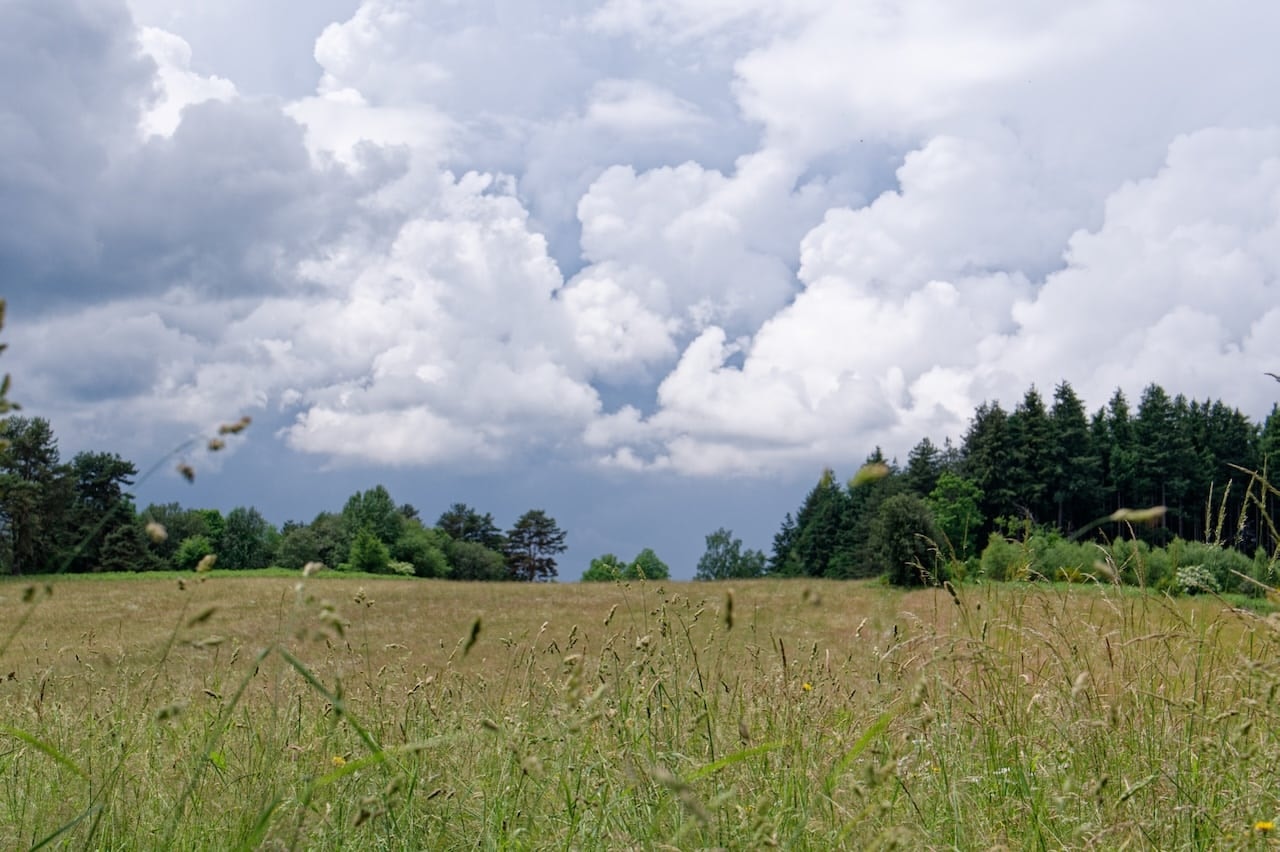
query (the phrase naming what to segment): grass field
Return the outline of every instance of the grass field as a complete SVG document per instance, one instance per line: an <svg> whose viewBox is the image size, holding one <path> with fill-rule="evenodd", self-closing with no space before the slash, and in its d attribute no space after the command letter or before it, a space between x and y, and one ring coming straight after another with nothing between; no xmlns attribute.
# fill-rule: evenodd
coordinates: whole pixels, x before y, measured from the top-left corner
<svg viewBox="0 0 1280 852"><path fill-rule="evenodd" d="M1213 598L1169 599L1116 588L1010 584L903 593L876 584L764 580L733 584L527 585L338 578L240 576L85 579L0 585L0 847L276 849L569 848L1186 848L1266 846L1280 809L1280 622Z"/></svg>

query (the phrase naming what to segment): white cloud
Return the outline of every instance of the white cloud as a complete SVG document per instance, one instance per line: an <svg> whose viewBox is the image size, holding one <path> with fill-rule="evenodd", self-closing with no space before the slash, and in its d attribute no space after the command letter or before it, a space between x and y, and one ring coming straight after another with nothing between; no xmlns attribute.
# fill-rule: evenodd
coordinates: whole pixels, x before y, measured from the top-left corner
<svg viewBox="0 0 1280 852"><path fill-rule="evenodd" d="M358 464L498 462L554 451L624 470L751 474L859 458L877 442L901 453L923 435L959 434L975 403L1068 379L1096 406L1119 384L1133 393L1148 382L1263 410L1269 403L1259 372L1279 367L1280 175L1271 12L1230 1L1205 14L1194 3L958 4L583 0L475 5L441 0L368 0L315 39L315 90L303 97L247 97L234 76L203 60L180 15L137 30L120 5L19 3L0 7L0 75L32 83L0 90L11 133L0 137L0 268L22 288L13 301L27 311L13 350L32 396L89 429L131 410L186 429L251 408L273 415L288 448Z"/></svg>
<svg viewBox="0 0 1280 852"><path fill-rule="evenodd" d="M1171 146L1167 166L1153 178L1120 188L1108 201L1102 228L1073 236L1066 266L1036 287L1022 276L1002 272L965 276L996 222L982 221L977 234L967 232L962 195L950 199L951 209L936 210L933 188L946 184L951 158L942 158L931 180L903 180L903 190L853 214L832 216L806 239L805 292L761 328L749 344L728 344L716 328L691 345L659 391L660 410L642 422L634 417L621 423L615 440L632 448L629 454L664 468L677 464L692 472L764 468L799 457L841 452L846 435L904 450L924 433L958 435L976 404L995 395L1012 405L1027 386L1069 380L1097 407L1117 385L1135 393L1152 380L1196 398L1225 398L1261 413L1270 399L1259 372L1280 353L1269 334L1280 322L1280 272L1274 238L1280 233L1280 131L1214 131L1179 139ZM992 262L1017 266L1019 222L1011 222L1010 253ZM920 269L911 264L912 251L925 251L937 240L936 254ZM740 345L746 356L738 368L726 362Z"/></svg>
<svg viewBox="0 0 1280 852"><path fill-rule="evenodd" d="M701 115L695 105L676 96L672 93L642 80L628 80L608 79L593 85L586 114L586 121L622 133L653 133L694 132L708 120Z"/></svg>
<svg viewBox="0 0 1280 852"><path fill-rule="evenodd" d="M171 136L181 121L182 110L188 106L210 100L231 100L237 93L233 82L217 76L204 76L191 71L191 48L187 42L175 34L153 27L142 27L139 34L142 49L156 63L158 96L156 101L140 120L140 131L145 135Z"/></svg>

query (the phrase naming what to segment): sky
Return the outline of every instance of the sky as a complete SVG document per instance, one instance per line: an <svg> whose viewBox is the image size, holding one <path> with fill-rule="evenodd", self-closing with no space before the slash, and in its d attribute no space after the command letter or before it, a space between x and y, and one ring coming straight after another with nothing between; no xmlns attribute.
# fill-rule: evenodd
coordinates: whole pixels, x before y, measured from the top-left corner
<svg viewBox="0 0 1280 852"><path fill-rule="evenodd" d="M721 526L766 552L785 512L795 509L826 465L847 477L876 446L901 460L922 437L960 439L977 404L994 399L1011 409L1032 384L1046 396L1064 379L1096 410L1120 387L1133 402L1151 381L1195 399L1219 398L1260 420L1274 404L1280 347L1280 6L1250 2L907 0L464 0L6 0L0 4L0 282L9 305L3 362L26 413L51 420L65 457L85 448L118 452L146 469L188 438L249 414L254 425L223 454L188 453L198 478L189 486L165 463L136 489L140 502L177 500L191 506L257 505L275 524L338 509L351 493L381 483L431 521L452 502L468 502L509 527L525 509L544 508L570 535L560 578L576 580L593 556L654 548L680 578L692 576L706 534Z"/></svg>

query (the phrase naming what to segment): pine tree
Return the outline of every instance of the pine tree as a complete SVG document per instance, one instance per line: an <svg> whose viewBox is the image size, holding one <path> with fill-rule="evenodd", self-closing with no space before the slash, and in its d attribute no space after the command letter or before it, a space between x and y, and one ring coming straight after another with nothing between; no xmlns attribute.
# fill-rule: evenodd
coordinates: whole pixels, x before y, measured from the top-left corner
<svg viewBox="0 0 1280 852"><path fill-rule="evenodd" d="M984 537L993 527L996 519L1015 515L1017 496L1011 485L1014 462L1007 414L998 403L984 403L976 409L962 446L962 473L974 483L984 495L980 509L987 522L983 530Z"/></svg>
<svg viewBox="0 0 1280 852"><path fill-rule="evenodd" d="M554 519L541 510L530 510L521 517L507 534L506 556L508 569L513 579L531 582L554 579L557 575L557 564L554 556L564 552L567 548L565 544L566 533L559 528Z"/></svg>
<svg viewBox="0 0 1280 852"><path fill-rule="evenodd" d="M1106 410L1106 427L1107 441L1105 447L1108 475L1104 486L1110 498L1106 507L1107 513L1125 507L1136 507L1141 502L1138 496L1140 455L1137 442L1137 436L1127 399L1121 390L1117 389L1110 400Z"/></svg>
<svg viewBox="0 0 1280 852"><path fill-rule="evenodd" d="M791 551L801 572L814 577L829 576L831 563L840 545L841 534L846 515L846 499L844 490L836 482L834 474L830 468L826 468L814 488L806 498L796 518L795 542Z"/></svg>
<svg viewBox="0 0 1280 852"><path fill-rule="evenodd" d="M1065 532L1092 521L1101 483L1101 461L1093 444L1083 404L1068 383L1064 381L1055 389L1054 402L1050 414L1051 436L1051 497L1057 507L1057 522L1059 529Z"/></svg>
<svg viewBox="0 0 1280 852"><path fill-rule="evenodd" d="M936 487L939 477L943 470L942 454L938 447L926 436L910 451L903 476L906 489L922 497L927 496Z"/></svg>
<svg viewBox="0 0 1280 852"><path fill-rule="evenodd" d="M1054 514L1052 491L1054 439L1052 425L1039 392L1033 387L1026 392L1023 400L1009 418L1009 431L1013 468L1011 472L1015 494L1015 502L1020 514L1040 523L1048 522Z"/></svg>

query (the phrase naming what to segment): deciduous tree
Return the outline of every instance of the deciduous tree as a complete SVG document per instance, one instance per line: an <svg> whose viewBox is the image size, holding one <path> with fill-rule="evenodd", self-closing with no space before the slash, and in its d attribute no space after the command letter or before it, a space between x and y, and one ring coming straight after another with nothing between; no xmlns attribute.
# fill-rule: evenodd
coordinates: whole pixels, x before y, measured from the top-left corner
<svg viewBox="0 0 1280 852"><path fill-rule="evenodd" d="M734 537L732 531L725 528L720 528L706 536L706 549L697 566L695 579L704 580L715 580L758 577L764 574L766 560L762 551L748 549L744 550L740 539Z"/></svg>

